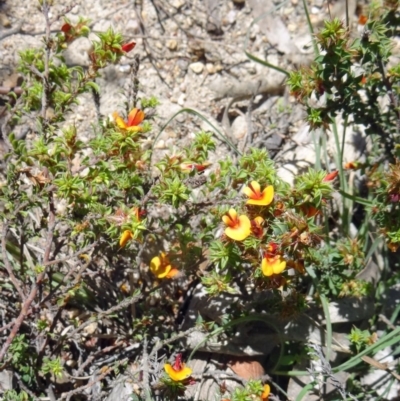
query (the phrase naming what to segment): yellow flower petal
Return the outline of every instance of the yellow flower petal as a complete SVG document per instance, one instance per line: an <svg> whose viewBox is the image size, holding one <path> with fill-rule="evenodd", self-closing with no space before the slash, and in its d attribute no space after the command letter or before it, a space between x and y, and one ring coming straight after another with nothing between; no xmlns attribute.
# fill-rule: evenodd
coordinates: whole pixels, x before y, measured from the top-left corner
<svg viewBox="0 0 400 401"><path fill-rule="evenodd" d="M228 227L232 227L232 228L236 227L239 222L237 218L237 212L234 210L236 209L230 209L223 217L222 215L222 220Z"/></svg>
<svg viewBox="0 0 400 401"><path fill-rule="evenodd" d="M236 220L237 218L237 213L235 209L231 208L228 213L228 215L231 219L232 220Z"/></svg>
<svg viewBox="0 0 400 401"><path fill-rule="evenodd" d="M276 256L272 258L263 257L262 261L262 266L261 266L263 274L266 276L270 276L274 274L279 274L285 270L286 266L286 261L279 255Z"/></svg>
<svg viewBox="0 0 400 401"><path fill-rule="evenodd" d="M272 201L274 197L274 189L272 185L266 187L260 195L260 199L256 199L252 198L246 201L246 204L251 205L268 206Z"/></svg>
<svg viewBox="0 0 400 401"><path fill-rule="evenodd" d="M260 184L256 181L252 181L249 186L244 187L242 191L245 194L250 198L253 199L255 198L256 200L260 195Z"/></svg>
<svg viewBox="0 0 400 401"><path fill-rule="evenodd" d="M125 230L122 234L120 238L119 244L121 248L123 248L129 240L133 238L132 232L129 230Z"/></svg>
<svg viewBox="0 0 400 401"><path fill-rule="evenodd" d="M267 384L264 385L264 390L261 396L262 401L264 401L268 400L268 397L270 393L270 386Z"/></svg>
<svg viewBox="0 0 400 401"><path fill-rule="evenodd" d="M254 222L258 225L261 226L264 221L264 219L260 216L256 216L258 217L254 218Z"/></svg>
<svg viewBox="0 0 400 401"><path fill-rule="evenodd" d="M172 266L170 265L162 265L159 270L157 274L156 273L157 278L163 278L167 277L172 268Z"/></svg>
<svg viewBox="0 0 400 401"><path fill-rule="evenodd" d="M181 381L187 379L192 374L192 370L188 366L187 368L183 362L180 371L175 371L173 367L169 364L165 364L164 367L165 371L168 375L173 381Z"/></svg>
<svg viewBox="0 0 400 401"><path fill-rule="evenodd" d="M224 224L229 226L230 224L231 226L232 220L227 215L223 215L222 218L222 222L223 220Z"/></svg>
<svg viewBox="0 0 400 401"><path fill-rule="evenodd" d="M125 122L120 116L118 112L114 112L112 115L114 119L115 122L120 129L126 129L127 127Z"/></svg>

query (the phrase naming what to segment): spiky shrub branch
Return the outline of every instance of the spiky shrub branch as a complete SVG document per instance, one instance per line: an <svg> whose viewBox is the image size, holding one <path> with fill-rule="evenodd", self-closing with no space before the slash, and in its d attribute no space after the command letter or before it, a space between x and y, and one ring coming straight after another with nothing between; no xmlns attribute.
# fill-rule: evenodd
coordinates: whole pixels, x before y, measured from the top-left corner
<svg viewBox="0 0 400 401"><path fill-rule="evenodd" d="M296 316L307 307L305 288L311 283L304 269L314 266L321 281L319 292L337 297L345 285L349 295L363 295L367 288L363 282L354 287L355 276L364 266L363 256L356 241L345 240L335 249L320 249L323 237L324 211L333 191L332 184L337 174L311 170L298 177L293 188L278 178L274 164L265 151L253 150L237 159L219 161L217 166L210 166L208 159L217 146L210 133L199 132L190 145L173 154L166 155L153 166L146 142L153 137L150 117L158 102L153 98L138 98L136 88L128 96L126 118L115 111L113 118L93 123L93 131L85 141L79 127L65 123L82 94L99 90L95 82L103 67L116 62L134 47L134 43L124 43L121 35L111 30L100 34L92 46L89 68L67 67L62 54L74 40L89 33L87 22L82 18L75 24L65 19L58 34L51 36L47 2L41 4L47 28L43 48L20 52L20 71L25 80L22 94L11 112L6 184L1 189L1 214L3 221L1 269L11 278L2 288L12 302L8 306L9 321L2 330L5 337L0 356L5 366L15 371L34 396L43 393L50 384L60 391L56 379L67 373L72 386L82 374L97 374L97 378L62 395L61 399L70 397L123 369L127 361L138 360L138 374L134 375L140 396L148 399L161 378L165 386L175 395L185 388L190 373L180 357L162 373L158 361L160 338L165 335L162 352L168 354L167 345L187 334L177 334L175 320L187 282L199 279L211 296L232 292L249 298L248 287L254 292L268 290L271 294L268 303L259 307L286 316ZM270 387L254 382L232 395L234 400L250 396L267 399ZM228 324L247 313L236 304L221 323L199 320L199 329L211 332L219 324ZM18 140L11 130L25 124L26 118L33 120L36 128L32 140ZM199 270L199 263L208 257L207 268ZM104 336L101 344L98 336L91 336L93 329ZM288 296L284 299L277 288L286 288ZM358 256L351 260L347 257L349 250ZM212 169L208 176L202 174L207 169ZM124 353L125 347L135 354Z"/></svg>

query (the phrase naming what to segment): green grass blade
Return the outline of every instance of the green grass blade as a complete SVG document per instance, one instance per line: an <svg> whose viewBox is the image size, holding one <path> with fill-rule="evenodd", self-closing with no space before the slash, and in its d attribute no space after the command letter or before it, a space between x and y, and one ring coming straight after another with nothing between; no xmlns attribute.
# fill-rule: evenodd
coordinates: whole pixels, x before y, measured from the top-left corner
<svg viewBox="0 0 400 401"><path fill-rule="evenodd" d="M150 157L150 164L152 159L153 151L154 147L159 138L166 128L170 123L172 121L179 115L183 113L187 113L195 115L208 124L212 129L215 134L220 140L228 145L236 154L241 155L241 153L238 149L229 138L225 135L217 128L205 117L200 113L190 108L184 108L174 114L164 125L160 130L160 131L156 136L154 140L152 149Z"/></svg>
<svg viewBox="0 0 400 401"><path fill-rule="evenodd" d="M309 383L301 390L297 396L295 401L301 401L306 396L308 392L313 390L314 389L314 385L313 383Z"/></svg>
<svg viewBox="0 0 400 401"><path fill-rule="evenodd" d="M313 28L310 17L306 0L303 0L303 5L305 12L308 26L312 40L313 47L315 56L316 58L319 54L319 51L317 43L315 37Z"/></svg>
<svg viewBox="0 0 400 401"><path fill-rule="evenodd" d="M356 196L352 194L350 194L343 190L338 190L339 193L344 197L348 199L351 199L354 203L358 203L363 205L366 206L371 207L373 206L373 202L370 200Z"/></svg>

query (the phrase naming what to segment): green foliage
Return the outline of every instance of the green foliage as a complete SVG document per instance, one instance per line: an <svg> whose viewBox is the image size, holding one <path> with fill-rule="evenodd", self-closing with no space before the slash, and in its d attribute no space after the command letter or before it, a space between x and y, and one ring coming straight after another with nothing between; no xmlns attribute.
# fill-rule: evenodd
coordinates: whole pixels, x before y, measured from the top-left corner
<svg viewBox="0 0 400 401"><path fill-rule="evenodd" d="M351 343L351 347L355 352L359 353L373 343L373 337L369 331L367 330L362 330L356 327L353 327L348 337Z"/></svg>
<svg viewBox="0 0 400 401"><path fill-rule="evenodd" d="M261 399L261 395L263 394L264 389L262 384L261 381L251 380L249 380L244 388L236 388L232 396L231 400L234 401L252 401L255 399Z"/></svg>
<svg viewBox="0 0 400 401"><path fill-rule="evenodd" d="M41 372L46 375L47 374L49 374L57 378L58 378L62 377L63 371L63 367L61 362L61 358L50 359L46 357L45 357L41 368Z"/></svg>
<svg viewBox="0 0 400 401"><path fill-rule="evenodd" d="M6 390L3 395L3 401L31 401L32 399L25 391L7 390Z"/></svg>
<svg viewBox="0 0 400 401"><path fill-rule="evenodd" d="M9 353L11 360L11 364L19 373L20 371L21 378L27 385L31 385L35 381L34 364L36 360L36 355L31 346L28 339L25 334L18 334L14 339L12 343L9 348Z"/></svg>
<svg viewBox="0 0 400 401"><path fill-rule="evenodd" d="M312 251L319 274L320 291L327 295L338 297L351 296L359 298L364 297L372 293L372 288L370 284L356 278L358 274L365 266L365 256L362 250L362 246L357 239L340 239L335 244L331 243L329 247L325 247L317 251Z"/></svg>
<svg viewBox="0 0 400 401"><path fill-rule="evenodd" d="M393 20L395 13L393 9L389 8L377 19L369 20L361 38L352 39L349 31L340 20L326 21L323 29L317 36L317 41L323 50L317 58L311 68L292 72L289 77L288 84L292 93L307 109L307 119L312 127L327 127L340 113L345 119L351 116L354 124L361 124L365 126L367 134L379 140L387 156L391 161L396 153L394 145L399 140L396 128L396 122L399 118L397 106L393 104L389 107L385 107L381 100L391 91L399 86L398 76L395 68L386 74L384 70L392 51L392 38L394 31L389 27L388 22ZM392 96L391 102L395 101Z"/></svg>

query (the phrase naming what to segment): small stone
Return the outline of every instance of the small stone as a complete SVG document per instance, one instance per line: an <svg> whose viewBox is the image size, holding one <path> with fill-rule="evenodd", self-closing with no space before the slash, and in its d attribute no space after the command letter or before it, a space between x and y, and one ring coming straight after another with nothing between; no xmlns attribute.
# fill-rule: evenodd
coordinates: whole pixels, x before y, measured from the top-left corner
<svg viewBox="0 0 400 401"><path fill-rule="evenodd" d="M192 18L188 17L184 20L184 25L185 29L187 29L193 26L193 22Z"/></svg>
<svg viewBox="0 0 400 401"><path fill-rule="evenodd" d="M79 14L79 6L75 5L77 6L74 6L70 12L70 13L75 15Z"/></svg>
<svg viewBox="0 0 400 401"><path fill-rule="evenodd" d="M64 55L65 63L69 66L77 65L80 66L89 66L90 62L88 54L92 51L92 44L90 40L86 38L81 37L71 43L63 54Z"/></svg>
<svg viewBox="0 0 400 401"><path fill-rule="evenodd" d="M154 147L156 148L154 149L165 149L165 141L162 139L161 139L157 141Z"/></svg>
<svg viewBox="0 0 400 401"><path fill-rule="evenodd" d="M233 9L229 11L225 19L228 24L232 24L236 21L237 15L237 11Z"/></svg>
<svg viewBox="0 0 400 401"><path fill-rule="evenodd" d="M287 30L288 28L289 32L295 32L298 28L298 26L296 24L290 23L287 26Z"/></svg>
<svg viewBox="0 0 400 401"><path fill-rule="evenodd" d="M91 335L95 333L97 329L98 325L98 323L97 322L93 322L91 323L83 329L84 333L88 334L86 335Z"/></svg>
<svg viewBox="0 0 400 401"><path fill-rule="evenodd" d="M211 63L207 63L206 65L206 69L209 74L215 74L216 72L216 67Z"/></svg>
<svg viewBox="0 0 400 401"><path fill-rule="evenodd" d="M181 106L183 107L185 103L186 97L187 96L183 93L179 96L178 101L177 103Z"/></svg>
<svg viewBox="0 0 400 401"><path fill-rule="evenodd" d="M319 7L317 7L313 6L311 9L311 14L319 14L321 11Z"/></svg>
<svg viewBox="0 0 400 401"><path fill-rule="evenodd" d="M9 19L6 14L2 13L0 13L0 23L3 27L8 28L12 27L11 26L11 23Z"/></svg>
<svg viewBox="0 0 400 401"><path fill-rule="evenodd" d="M176 64L177 64L177 65L181 70L182 71L186 72L188 68L189 63L188 62L188 61L181 59L179 59Z"/></svg>
<svg viewBox="0 0 400 401"><path fill-rule="evenodd" d="M178 9L180 9L185 3L185 1L183 0L174 0L171 5L175 8Z"/></svg>
<svg viewBox="0 0 400 401"><path fill-rule="evenodd" d="M294 12L294 8L292 7L288 7L284 9L284 15L287 15L285 16L292 14Z"/></svg>
<svg viewBox="0 0 400 401"><path fill-rule="evenodd" d="M196 62L189 65L190 69L195 73L198 74L202 73L204 68L204 64L200 62Z"/></svg>
<svg viewBox="0 0 400 401"><path fill-rule="evenodd" d="M73 319L79 316L82 312L82 310L77 308L73 308L69 310L68 310L67 314L68 314L69 319Z"/></svg>
<svg viewBox="0 0 400 401"><path fill-rule="evenodd" d="M264 369L260 363L256 360L252 360L251 358L241 357L232 357L231 361L228 366L231 368L234 373L243 378L247 380L254 380L258 379L264 375L265 373Z"/></svg>
<svg viewBox="0 0 400 401"><path fill-rule="evenodd" d="M240 140L244 138L247 133L248 127L246 120L244 116L238 116L234 121L231 128L231 134L235 139Z"/></svg>
<svg viewBox="0 0 400 401"><path fill-rule="evenodd" d="M167 44L166 44L169 49L175 51L173 50L177 50L178 44L176 40L172 39L167 41Z"/></svg>
<svg viewBox="0 0 400 401"><path fill-rule="evenodd" d="M216 72L219 72L223 70L223 68L222 64L219 63L215 65L215 68Z"/></svg>
<svg viewBox="0 0 400 401"><path fill-rule="evenodd" d="M247 72L252 75L255 75L257 73L257 69L254 64L249 64L246 68Z"/></svg>
<svg viewBox="0 0 400 401"><path fill-rule="evenodd" d="M118 68L119 71L123 73L129 73L131 69L130 65L120 65Z"/></svg>

